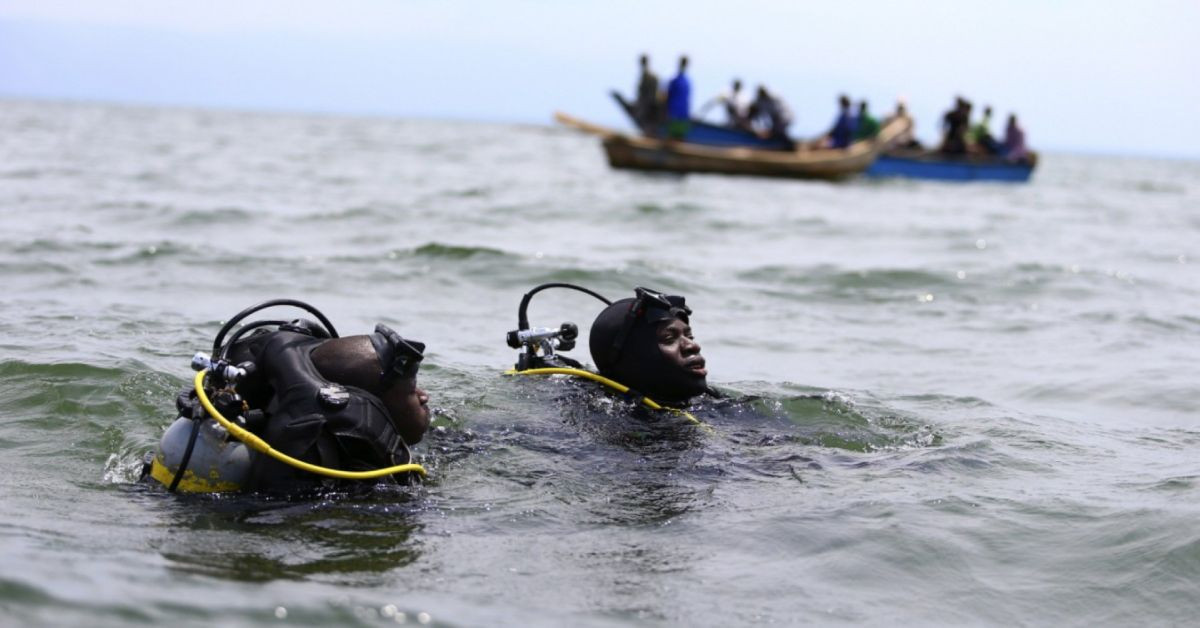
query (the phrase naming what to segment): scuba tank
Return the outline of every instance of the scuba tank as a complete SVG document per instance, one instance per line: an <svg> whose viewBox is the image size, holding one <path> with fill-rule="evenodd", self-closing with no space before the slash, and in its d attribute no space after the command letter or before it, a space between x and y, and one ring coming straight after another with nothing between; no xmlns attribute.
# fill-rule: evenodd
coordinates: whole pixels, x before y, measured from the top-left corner
<svg viewBox="0 0 1200 628"><path fill-rule="evenodd" d="M166 430L152 459L149 473L151 477L169 489L190 493L206 493L235 492L242 489L251 465L251 459L255 454L246 445L232 438L226 430L212 420L199 420L181 416ZM190 439L194 427L199 431L195 440ZM180 468L184 469L182 476L177 475ZM189 456L188 443L193 443Z"/></svg>
<svg viewBox="0 0 1200 628"><path fill-rule="evenodd" d="M256 454L207 413L194 390L184 389L175 400L179 416L166 430L156 451L148 459L144 473L173 492L178 490L187 493L216 493L235 492L243 489ZM230 388L212 392L210 400L222 415L237 416L243 424L251 423L246 417L253 417L260 424L263 418L262 411L248 411L241 397ZM209 369L214 365L205 354L199 352L193 359L193 369L198 370ZM243 376L254 369L253 363L245 363L243 367L226 367L229 376Z"/></svg>

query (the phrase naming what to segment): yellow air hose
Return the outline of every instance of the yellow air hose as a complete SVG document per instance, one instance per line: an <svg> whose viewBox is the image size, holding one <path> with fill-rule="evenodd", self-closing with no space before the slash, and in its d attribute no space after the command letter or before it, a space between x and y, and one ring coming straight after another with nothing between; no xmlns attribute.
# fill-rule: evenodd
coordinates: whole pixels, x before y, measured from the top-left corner
<svg viewBox="0 0 1200 628"><path fill-rule="evenodd" d="M205 410L223 427L231 434L252 449L293 467L316 474L335 478L357 480L373 479L398 473L415 472L424 477L428 474L420 464L410 463L368 471L346 471L319 466L296 459L274 449L265 441L256 435L226 419L213 405L204 390L204 379L207 371L199 371L194 378L194 385L197 396Z"/></svg>
<svg viewBox="0 0 1200 628"><path fill-rule="evenodd" d="M506 371L505 375L552 375L557 374L572 375L598 382L623 394L628 392L630 388L613 380L592 372L580 369L556 367L546 367L528 369L520 371L513 369ZM643 396L641 401L645 406L654 410L666 410L682 416L710 433L714 430L708 425L702 422L690 413L680 409L665 407L653 400Z"/></svg>

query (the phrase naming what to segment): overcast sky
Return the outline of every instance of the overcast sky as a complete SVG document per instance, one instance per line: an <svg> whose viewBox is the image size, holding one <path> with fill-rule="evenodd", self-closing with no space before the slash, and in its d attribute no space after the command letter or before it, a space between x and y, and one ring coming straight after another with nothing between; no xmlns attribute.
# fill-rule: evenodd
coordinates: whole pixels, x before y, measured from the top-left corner
<svg viewBox="0 0 1200 628"><path fill-rule="evenodd" d="M1077 0L870 2L657 2L630 0L520 0L455 2L428 0L110 0L106 1L0 0L0 98L45 98L546 123L558 109L608 125L627 126L606 92L613 87L630 92L636 79L636 56L647 51L661 77L669 77L681 52L691 55L694 105L727 86L735 75L752 87L762 82L784 96L798 116L793 133L814 136L831 124L838 92L869 100L876 112L890 109L898 96L907 99L923 139L933 139L938 117L957 93L997 109L996 132L1007 112L1017 111L1035 148L1200 158L1200 0L1171 0L1118 4Z"/></svg>

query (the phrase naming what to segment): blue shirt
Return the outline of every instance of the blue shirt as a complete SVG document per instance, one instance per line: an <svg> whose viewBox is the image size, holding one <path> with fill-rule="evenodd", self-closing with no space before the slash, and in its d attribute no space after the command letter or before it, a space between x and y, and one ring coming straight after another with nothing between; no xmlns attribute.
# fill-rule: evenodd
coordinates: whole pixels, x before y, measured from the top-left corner
<svg viewBox="0 0 1200 628"><path fill-rule="evenodd" d="M666 105L668 117L672 119L688 120L690 116L690 80L681 72L668 83Z"/></svg>
<svg viewBox="0 0 1200 628"><path fill-rule="evenodd" d="M856 118L847 112L840 114L836 121L834 126L830 132L831 144L833 148L842 148L846 147L851 143L857 121Z"/></svg>

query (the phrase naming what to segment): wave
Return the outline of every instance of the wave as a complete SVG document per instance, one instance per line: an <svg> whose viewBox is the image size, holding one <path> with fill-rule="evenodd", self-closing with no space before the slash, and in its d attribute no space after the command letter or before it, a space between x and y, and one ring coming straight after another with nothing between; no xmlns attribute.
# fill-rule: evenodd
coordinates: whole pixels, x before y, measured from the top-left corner
<svg viewBox="0 0 1200 628"><path fill-rule="evenodd" d="M481 246L468 246L452 245L435 242L430 242L410 250L413 256L438 259L469 259L478 257L493 258L504 258L513 259L517 257L499 249Z"/></svg>

